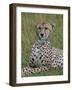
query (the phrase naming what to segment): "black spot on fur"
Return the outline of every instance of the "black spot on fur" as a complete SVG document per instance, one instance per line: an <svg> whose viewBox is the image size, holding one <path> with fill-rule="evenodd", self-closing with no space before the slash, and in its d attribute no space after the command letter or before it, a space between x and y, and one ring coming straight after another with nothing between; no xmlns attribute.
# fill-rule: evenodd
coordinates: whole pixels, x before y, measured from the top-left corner
<svg viewBox="0 0 72 90"><path fill-rule="evenodd" d="M26 69L27 71L27 68Z"/></svg>
<svg viewBox="0 0 72 90"><path fill-rule="evenodd" d="M41 59L43 57L38 58Z"/></svg>
<svg viewBox="0 0 72 90"><path fill-rule="evenodd" d="M32 58L32 61L34 61L34 58Z"/></svg>
<svg viewBox="0 0 72 90"><path fill-rule="evenodd" d="M42 60L41 62L42 64L44 60Z"/></svg>
<svg viewBox="0 0 72 90"><path fill-rule="evenodd" d="M31 70L28 71L31 72Z"/></svg>
<svg viewBox="0 0 72 90"><path fill-rule="evenodd" d="M36 56L35 53L34 56Z"/></svg>
<svg viewBox="0 0 72 90"><path fill-rule="evenodd" d="M63 63L60 64L63 65Z"/></svg>
<svg viewBox="0 0 72 90"><path fill-rule="evenodd" d="M46 64L50 66L52 64Z"/></svg>
<svg viewBox="0 0 72 90"><path fill-rule="evenodd" d="M39 47L36 48L39 49Z"/></svg>
<svg viewBox="0 0 72 90"><path fill-rule="evenodd" d="M57 63L57 61L54 62Z"/></svg>
<svg viewBox="0 0 72 90"><path fill-rule="evenodd" d="M60 63L62 62L57 62Z"/></svg>
<svg viewBox="0 0 72 90"><path fill-rule="evenodd" d="M40 59L44 56L42 54L39 59Z"/></svg>
<svg viewBox="0 0 72 90"><path fill-rule="evenodd" d="M47 53L46 50L45 53Z"/></svg>
<svg viewBox="0 0 72 90"><path fill-rule="evenodd" d="M60 67L59 64L58 67Z"/></svg>
<svg viewBox="0 0 72 90"><path fill-rule="evenodd" d="M47 71L47 69L44 70Z"/></svg>
<svg viewBox="0 0 72 90"><path fill-rule="evenodd" d="M41 52L40 53L41 55Z"/></svg>

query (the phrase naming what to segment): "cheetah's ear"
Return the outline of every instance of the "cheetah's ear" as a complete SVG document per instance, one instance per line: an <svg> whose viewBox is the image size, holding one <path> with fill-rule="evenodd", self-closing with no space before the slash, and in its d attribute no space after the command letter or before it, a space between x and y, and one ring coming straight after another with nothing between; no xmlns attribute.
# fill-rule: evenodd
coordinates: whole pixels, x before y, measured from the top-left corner
<svg viewBox="0 0 72 90"><path fill-rule="evenodd" d="M55 28L55 23L50 23L52 27L53 31Z"/></svg>

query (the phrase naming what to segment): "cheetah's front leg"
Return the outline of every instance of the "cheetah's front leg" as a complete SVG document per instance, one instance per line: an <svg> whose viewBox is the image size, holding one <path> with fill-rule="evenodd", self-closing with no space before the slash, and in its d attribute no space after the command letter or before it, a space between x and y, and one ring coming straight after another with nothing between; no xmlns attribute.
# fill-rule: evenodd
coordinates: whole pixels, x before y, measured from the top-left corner
<svg viewBox="0 0 72 90"><path fill-rule="evenodd" d="M49 70L49 68L45 66L41 66L41 67L34 68L30 67L26 67L22 68L22 73L21 71L22 77L27 76L31 76L33 74L37 73L44 72Z"/></svg>

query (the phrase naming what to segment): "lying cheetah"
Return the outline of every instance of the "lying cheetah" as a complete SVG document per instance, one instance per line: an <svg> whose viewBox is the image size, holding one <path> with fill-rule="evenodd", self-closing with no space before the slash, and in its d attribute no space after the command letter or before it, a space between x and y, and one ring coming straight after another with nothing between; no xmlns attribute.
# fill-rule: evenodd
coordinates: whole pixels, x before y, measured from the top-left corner
<svg viewBox="0 0 72 90"><path fill-rule="evenodd" d="M55 68L59 67L63 68L63 51L60 49L53 47L52 46L49 40L50 33L54 31L53 30L54 25L47 22L48 23L43 23L45 22L37 24L37 28L36 33L38 37L39 38L36 42L32 47L29 60L29 66L28 67L24 67L22 70L22 73L25 75L31 75L33 73L44 71L48 71L51 67Z"/></svg>

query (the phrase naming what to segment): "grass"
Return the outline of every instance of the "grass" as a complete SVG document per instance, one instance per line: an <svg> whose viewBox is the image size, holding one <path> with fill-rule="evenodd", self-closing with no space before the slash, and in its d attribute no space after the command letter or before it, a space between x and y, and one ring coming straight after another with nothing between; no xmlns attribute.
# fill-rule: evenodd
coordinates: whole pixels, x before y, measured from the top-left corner
<svg viewBox="0 0 72 90"><path fill-rule="evenodd" d="M63 28L63 15L57 14L58 15L54 14L55 15L51 14L39 14L35 13L37 14L31 13L23 13L22 11L21 17L21 21L22 25L21 23L22 27L21 38L22 51L21 49L22 52L21 53L22 67L24 66L28 66L29 57L32 45L33 45L38 38L37 39L36 32L36 27L37 23L44 21L47 22L54 23L55 25L55 26L54 30L49 39L50 39L52 46L56 47L57 48L63 49L63 30L62 32ZM54 72L49 75L54 75L55 70L51 70L50 72ZM56 70L57 72L55 73L60 74L58 71L60 70ZM37 72L37 75L44 75L39 73L40 74L38 74ZM48 75L48 72L45 73ZM35 76L34 74L33 76Z"/></svg>

